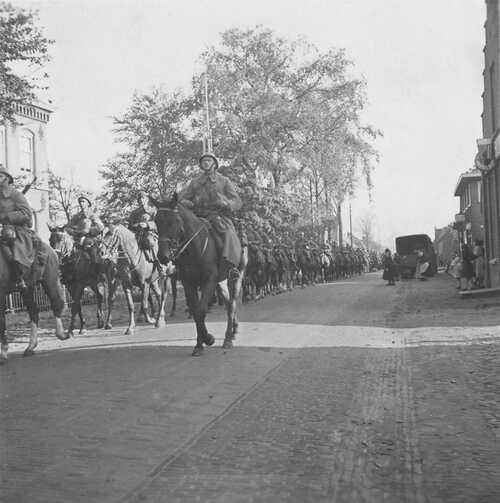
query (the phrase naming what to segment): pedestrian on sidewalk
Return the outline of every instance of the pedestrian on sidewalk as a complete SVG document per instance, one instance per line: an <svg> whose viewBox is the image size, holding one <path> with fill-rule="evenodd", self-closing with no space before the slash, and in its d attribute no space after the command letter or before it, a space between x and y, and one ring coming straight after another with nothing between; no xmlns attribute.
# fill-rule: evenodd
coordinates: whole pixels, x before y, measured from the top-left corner
<svg viewBox="0 0 500 503"><path fill-rule="evenodd" d="M460 255L456 252L455 252L451 261L446 271L456 280L456 288L459 289L461 288L461 267L462 267Z"/></svg>
<svg viewBox="0 0 500 503"><path fill-rule="evenodd" d="M474 256L474 285L478 288L484 288L485 271L484 262L484 253L483 242L480 240L474 240L474 246L472 252Z"/></svg>
<svg viewBox="0 0 500 503"><path fill-rule="evenodd" d="M391 255L391 251L389 249L385 249L383 260L383 268L384 266L383 275L383 280L388 280L387 286L395 286L395 268L393 260Z"/></svg>
<svg viewBox="0 0 500 503"><path fill-rule="evenodd" d="M424 281L428 279L424 275L428 269L430 265L429 263L429 259L427 255L422 248L416 251L417 256L416 265L415 278Z"/></svg>
<svg viewBox="0 0 500 503"><path fill-rule="evenodd" d="M474 275L474 267L473 262L475 257L470 246L466 242L462 246L461 259L462 257L461 280L461 290L472 290L472 287Z"/></svg>

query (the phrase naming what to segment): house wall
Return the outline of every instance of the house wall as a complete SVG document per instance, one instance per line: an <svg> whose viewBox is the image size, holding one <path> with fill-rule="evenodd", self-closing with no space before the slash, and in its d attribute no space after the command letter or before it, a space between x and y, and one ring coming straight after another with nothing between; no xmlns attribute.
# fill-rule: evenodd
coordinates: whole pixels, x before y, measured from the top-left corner
<svg viewBox="0 0 500 503"><path fill-rule="evenodd" d="M493 138L500 128L500 27L499 4L498 0L486 0L485 40L484 53L484 69L483 73L484 83L482 120L483 130L483 138ZM500 163L497 159L493 168L483 174L483 206L485 225L485 249L487 262L489 286L496 287L500 286Z"/></svg>
<svg viewBox="0 0 500 503"><path fill-rule="evenodd" d="M43 240L48 241L49 236L48 225L49 221L48 170L49 165L47 154L46 124L49 119L49 112L34 106L19 107L16 116L17 124L8 124L0 127L0 161L4 166L20 184L19 188L32 181L35 175L37 178L36 187L30 188L26 195L33 212L34 229Z"/></svg>

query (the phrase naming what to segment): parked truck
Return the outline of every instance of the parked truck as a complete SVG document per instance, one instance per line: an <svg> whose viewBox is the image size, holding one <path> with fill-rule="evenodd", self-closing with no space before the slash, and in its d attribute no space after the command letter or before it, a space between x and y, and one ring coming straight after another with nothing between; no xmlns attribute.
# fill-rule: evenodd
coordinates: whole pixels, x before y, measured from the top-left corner
<svg viewBox="0 0 500 503"><path fill-rule="evenodd" d="M411 278L415 277L417 262L417 254L418 250L422 250L428 259L429 263L429 267L424 274L426 276L432 276L436 274L437 270L437 258L431 238L425 234L416 234L410 235L400 236L395 239L396 251L400 257L399 271L402 278Z"/></svg>

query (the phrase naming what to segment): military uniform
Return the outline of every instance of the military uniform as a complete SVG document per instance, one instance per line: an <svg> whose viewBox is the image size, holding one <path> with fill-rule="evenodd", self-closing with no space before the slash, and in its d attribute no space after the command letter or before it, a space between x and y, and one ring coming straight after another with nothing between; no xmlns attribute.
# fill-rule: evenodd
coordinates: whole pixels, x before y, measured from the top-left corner
<svg viewBox="0 0 500 503"><path fill-rule="evenodd" d="M158 233L156 224L152 215L141 205L130 213L128 221L128 227L136 236L137 241L140 247L144 252L147 260L154 263L158 268L159 272L163 274L163 270L157 258L158 242Z"/></svg>
<svg viewBox="0 0 500 503"><path fill-rule="evenodd" d="M33 231L31 230L32 224L32 211L24 195L12 186L12 176L2 169L0 170L7 175L11 184L0 188L0 222L2 225L2 240L10 246L5 248L9 259L15 264L17 270L15 271L21 286L25 287L22 277L25 272L31 268L34 260Z"/></svg>
<svg viewBox="0 0 500 503"><path fill-rule="evenodd" d="M92 262L96 263L98 260L96 245L96 238L104 231L104 225L98 216L91 212L90 211L86 213L82 210L81 210L71 218L67 228L67 232L72 235L76 246L86 250L89 254Z"/></svg>
<svg viewBox="0 0 500 503"><path fill-rule="evenodd" d="M180 203L193 210L197 215L208 219L214 231L221 257L235 267L240 264L242 248L230 215L241 208L242 202L233 184L226 176L216 173L204 173L192 180L179 197ZM215 157L208 155L217 161Z"/></svg>

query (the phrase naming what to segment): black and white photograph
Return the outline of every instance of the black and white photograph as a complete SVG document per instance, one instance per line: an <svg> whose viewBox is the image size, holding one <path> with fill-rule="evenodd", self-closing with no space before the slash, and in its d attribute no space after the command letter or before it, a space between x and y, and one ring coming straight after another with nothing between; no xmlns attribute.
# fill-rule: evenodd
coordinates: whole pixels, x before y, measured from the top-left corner
<svg viewBox="0 0 500 503"><path fill-rule="evenodd" d="M500 0L253 0L0 0L0 503L500 503Z"/></svg>

